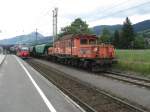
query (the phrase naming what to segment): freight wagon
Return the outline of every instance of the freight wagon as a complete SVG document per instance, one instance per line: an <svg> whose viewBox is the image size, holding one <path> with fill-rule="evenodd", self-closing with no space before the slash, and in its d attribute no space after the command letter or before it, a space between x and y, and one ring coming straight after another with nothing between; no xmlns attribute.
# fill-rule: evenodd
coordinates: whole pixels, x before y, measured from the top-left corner
<svg viewBox="0 0 150 112"><path fill-rule="evenodd" d="M42 57L40 56L44 57L42 56L48 56L48 48L53 45L50 43L46 43L48 44L43 44L32 46L30 48L30 52L31 56Z"/></svg>
<svg viewBox="0 0 150 112"><path fill-rule="evenodd" d="M94 35L81 34L77 35L70 34L59 38L60 39L55 40L54 45L53 47L51 42L51 44L44 44L33 46L30 48L30 52L32 55L33 56L39 57L43 57L56 62L74 66L87 69L94 71L103 71L111 67L112 64L116 62L115 55L115 50L112 44L106 44L100 43L102 44L97 44L97 40L98 38Z"/></svg>

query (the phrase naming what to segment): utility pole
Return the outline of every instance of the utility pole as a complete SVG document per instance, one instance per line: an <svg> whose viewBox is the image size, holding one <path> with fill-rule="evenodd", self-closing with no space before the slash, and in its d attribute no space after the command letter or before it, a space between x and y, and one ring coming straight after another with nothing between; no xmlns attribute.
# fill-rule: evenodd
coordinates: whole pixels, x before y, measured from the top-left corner
<svg viewBox="0 0 150 112"><path fill-rule="evenodd" d="M52 25L53 29L53 48L54 46L54 41L55 41L54 37L55 39L54 34L54 10L52 11L53 13L53 19L52 17L53 21L52 23L53 27Z"/></svg>
<svg viewBox="0 0 150 112"><path fill-rule="evenodd" d="M58 12L58 8L56 8L52 11L53 13L53 47L54 45L55 37L57 40L57 20Z"/></svg>
<svg viewBox="0 0 150 112"><path fill-rule="evenodd" d="M36 34L35 32L36 39L35 40L35 44L37 44L37 27L36 29Z"/></svg>
<svg viewBox="0 0 150 112"><path fill-rule="evenodd" d="M26 43L23 43L23 37L21 37L21 41L20 42L21 46ZM24 30L22 32L24 37Z"/></svg>

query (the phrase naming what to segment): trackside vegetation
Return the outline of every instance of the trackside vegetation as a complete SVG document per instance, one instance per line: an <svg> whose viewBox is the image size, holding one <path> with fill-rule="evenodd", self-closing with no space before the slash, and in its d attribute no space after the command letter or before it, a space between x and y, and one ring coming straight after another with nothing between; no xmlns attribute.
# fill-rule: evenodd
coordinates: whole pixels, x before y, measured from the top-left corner
<svg viewBox="0 0 150 112"><path fill-rule="evenodd" d="M99 42L102 43L110 43L114 45L116 47L114 48L121 49L146 49L150 48L150 47L149 30L148 30L141 32L135 32L135 29L134 29L132 24L129 18L127 17L123 23L122 28L119 30L115 30L115 32L110 31L106 28L105 27L102 31L102 33L103 34L99 35Z"/></svg>
<svg viewBox="0 0 150 112"><path fill-rule="evenodd" d="M118 63L115 67L120 69L123 70L127 70L131 71L138 72L145 75L150 75L150 50L116 50L116 55L118 59Z"/></svg>
<svg viewBox="0 0 150 112"><path fill-rule="evenodd" d="M115 67L126 71L126 70L131 71L137 72L143 74L149 74L150 77L150 47L149 30L148 30L141 32L135 32L135 30L129 18L127 16L122 26L121 29L117 30L114 32L110 31L106 28L103 29L101 35L97 35L98 37L98 44L105 43L109 43L115 46L118 50L116 50L116 55L118 59L118 64L115 65ZM93 34L92 30L89 28L87 23L80 18L77 18L71 23L72 24L61 29L59 36L60 37L67 34ZM139 50L142 49L144 50ZM123 49L125 50L122 50Z"/></svg>

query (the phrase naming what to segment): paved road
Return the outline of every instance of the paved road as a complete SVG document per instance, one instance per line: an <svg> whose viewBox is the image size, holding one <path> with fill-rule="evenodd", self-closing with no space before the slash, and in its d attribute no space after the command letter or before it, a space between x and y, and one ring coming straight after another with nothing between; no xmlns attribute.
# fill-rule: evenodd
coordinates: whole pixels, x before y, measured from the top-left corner
<svg viewBox="0 0 150 112"><path fill-rule="evenodd" d="M115 80L110 79L99 75L100 76L95 75L91 73L88 73L84 71L80 71L73 68L68 68L68 67L53 63L45 61L39 60L35 60L44 63L52 67L56 68L65 73L67 73L67 74L77 78L85 82L93 85L98 88L102 89L106 91L114 94L118 96L129 100L130 101L134 102L147 108L150 109L150 90L148 89L126 83L125 83Z"/></svg>
<svg viewBox="0 0 150 112"><path fill-rule="evenodd" d="M15 56L9 55L8 54L4 62L0 68L0 112L81 112L82 108L78 107L71 101L68 97L61 93L61 91L43 77L26 63Z"/></svg>

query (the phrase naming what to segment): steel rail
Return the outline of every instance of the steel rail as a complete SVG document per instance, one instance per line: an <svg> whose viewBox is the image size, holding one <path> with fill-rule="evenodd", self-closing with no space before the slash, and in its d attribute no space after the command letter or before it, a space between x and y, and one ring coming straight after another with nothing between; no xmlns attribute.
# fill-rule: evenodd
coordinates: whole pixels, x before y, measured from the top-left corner
<svg viewBox="0 0 150 112"><path fill-rule="evenodd" d="M105 76L105 77L109 77L117 80L129 83L140 86L140 87L144 87L150 89L150 80L148 79L138 77L125 74L114 72L108 71L110 72L103 72L107 74L99 74Z"/></svg>
<svg viewBox="0 0 150 112"><path fill-rule="evenodd" d="M80 83L90 87L91 87L96 90L101 94L102 94L116 101L117 102L121 103L129 107L130 108L131 108L139 112L149 112L144 108L143 110L143 107L136 106L128 102L123 100L123 99L117 97L111 94L101 90L97 88L92 85L87 83L85 84L85 83L80 81L79 79L78 82L80 82ZM58 69L50 67L51 66L45 65L47 66L52 69L53 69L53 73L55 70L55 74L57 71L57 73L61 73L62 76L62 74L66 77L68 77L68 75L67 74L63 72L58 70ZM48 76L46 76L47 75L43 73L40 69L40 67L38 67L38 69L34 67L38 65L36 64L34 64L34 66L32 61L32 66L37 70L43 74L50 80L51 81L55 84L56 82L54 82L54 81L49 79ZM73 99L74 98L80 102L84 105L89 108L89 106L86 106L89 104L84 104L84 102L83 102L75 96L73 96ZM71 94L71 96L73 95L72 94L66 90L63 88L62 87L62 91L64 89L64 91L65 91L70 94ZM70 78L75 81L78 81L72 77L69 76L69 79ZM39 63L41 62L34 61L34 63ZM44 65L46 64L41 63ZM56 84L58 87L59 85ZM93 110L95 109L90 109ZM94 112L94 111L90 111L93 112ZM61 90L61 87L60 88ZM96 109L95 111L96 112Z"/></svg>
<svg viewBox="0 0 150 112"><path fill-rule="evenodd" d="M64 88L56 82L49 77L47 77L49 76L45 74L41 69L42 68L38 66L38 65L31 62L29 64L34 68L46 78L55 85L62 91L65 93L67 93L75 102L79 102L77 103L87 111L85 112L97 112L97 111L87 104L85 103L75 96L70 92Z"/></svg>

